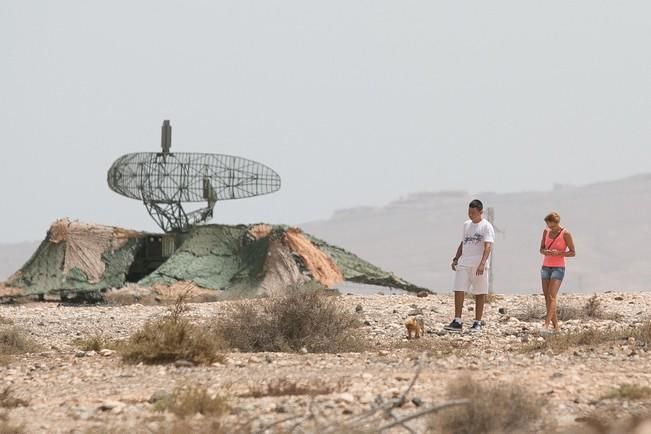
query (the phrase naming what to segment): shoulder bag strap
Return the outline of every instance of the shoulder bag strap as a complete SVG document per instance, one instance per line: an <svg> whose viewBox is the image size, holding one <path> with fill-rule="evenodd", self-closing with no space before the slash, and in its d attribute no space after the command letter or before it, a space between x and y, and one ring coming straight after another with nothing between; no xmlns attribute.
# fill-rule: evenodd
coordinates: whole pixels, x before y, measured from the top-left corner
<svg viewBox="0 0 651 434"><path fill-rule="evenodd" d="M561 229L558 234L554 237L549 245L549 246L546 247L546 250L549 250L559 236L563 233L564 229L565 228L561 228ZM549 230L548 233L550 232Z"/></svg>

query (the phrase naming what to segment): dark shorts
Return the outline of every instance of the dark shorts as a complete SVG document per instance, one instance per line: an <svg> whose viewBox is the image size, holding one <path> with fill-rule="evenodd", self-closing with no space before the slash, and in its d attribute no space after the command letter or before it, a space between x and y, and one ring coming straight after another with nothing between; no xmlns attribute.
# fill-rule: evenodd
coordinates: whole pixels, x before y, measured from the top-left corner
<svg viewBox="0 0 651 434"><path fill-rule="evenodd" d="M565 273L565 267L551 267L543 266L541 270L541 276L543 280L549 280L553 279L562 281L564 277Z"/></svg>

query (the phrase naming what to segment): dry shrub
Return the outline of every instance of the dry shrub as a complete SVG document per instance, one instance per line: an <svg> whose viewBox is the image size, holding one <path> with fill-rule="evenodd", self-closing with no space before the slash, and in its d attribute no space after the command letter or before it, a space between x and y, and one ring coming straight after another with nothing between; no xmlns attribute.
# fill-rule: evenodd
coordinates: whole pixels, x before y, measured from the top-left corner
<svg viewBox="0 0 651 434"><path fill-rule="evenodd" d="M0 413L0 434L23 434L25 433L23 425L14 425L9 422L7 412L2 412L4 413Z"/></svg>
<svg viewBox="0 0 651 434"><path fill-rule="evenodd" d="M587 319L618 320L620 316L616 314L606 312L598 296L595 294L587 300L583 306L579 306L563 303L557 303L557 316L560 321ZM525 310L515 315L518 320L528 322L545 319L546 309L544 303L537 304L530 304L526 306Z"/></svg>
<svg viewBox="0 0 651 434"><path fill-rule="evenodd" d="M526 306L524 311L519 312L513 316L522 321L529 322L543 320L546 315L546 308L543 302L540 304L530 304ZM585 310L580 307L572 305L559 303L557 306L557 318L561 321L565 321L586 318Z"/></svg>
<svg viewBox="0 0 651 434"><path fill-rule="evenodd" d="M4 328L0 328L0 355L9 355L20 354L38 351L41 348L29 338L22 329L12 326Z"/></svg>
<svg viewBox="0 0 651 434"><path fill-rule="evenodd" d="M631 334L630 330L610 329L605 330L593 329L589 329L576 332L562 333L551 335L541 342L535 341L523 347L525 352L531 351L550 350L556 353L563 352L581 346L595 346L610 342L628 338Z"/></svg>
<svg viewBox="0 0 651 434"><path fill-rule="evenodd" d="M546 313L546 309L544 304L535 303L531 303L526 305L525 309L523 311L515 313L513 316L521 321L527 322L536 321L544 319Z"/></svg>
<svg viewBox="0 0 651 434"><path fill-rule="evenodd" d="M564 306L560 306L559 309L558 316L561 321L576 319L591 319L612 320L616 320L620 318L620 315L612 313L606 312L603 307L601 300L596 293L593 296L589 298L583 306L579 308L578 307L570 306L565 307L566 311L564 313L563 310Z"/></svg>
<svg viewBox="0 0 651 434"><path fill-rule="evenodd" d="M167 398L158 401L155 405L156 411L168 411L181 418L189 416L194 416L198 414L205 416L221 417L229 413L230 407L227 397L219 395L213 395L209 393L208 389L202 386L190 385L176 388L172 394Z"/></svg>
<svg viewBox="0 0 651 434"><path fill-rule="evenodd" d="M209 364L217 361L221 362L225 359L218 352L224 348L223 342L214 334L191 322L184 314L189 309L181 296L176 304L171 308L168 315L153 321L148 322L118 348L125 362L136 363L142 362L149 364L173 362L179 360L184 360L199 364Z"/></svg>
<svg viewBox="0 0 651 434"><path fill-rule="evenodd" d="M500 295L493 293L488 293L485 299L485 303L489 304L493 304L504 299L505 298L501 295Z"/></svg>
<svg viewBox="0 0 651 434"><path fill-rule="evenodd" d="M469 404L451 408L431 417L429 421L429 432L437 432L440 426L443 433L466 434L511 433L536 432L544 422L540 399L517 384L504 384L490 385L474 381L465 377L460 377L456 382L449 385L448 390L448 398L453 399L469 399Z"/></svg>
<svg viewBox="0 0 651 434"><path fill-rule="evenodd" d="M648 433L651 426L651 415L647 410L635 411L631 414L624 416L623 413L631 411L630 409L624 410L620 402L593 411L589 414L575 419L578 424L566 430L562 431L563 434L629 434L633 433L638 434Z"/></svg>
<svg viewBox="0 0 651 434"><path fill-rule="evenodd" d="M597 318L601 318L604 314L602 305L600 300L596 294L589 299L584 306L584 311L588 317Z"/></svg>
<svg viewBox="0 0 651 434"><path fill-rule="evenodd" d="M641 400L651 398L651 387L636 385L638 384L621 384L618 388L614 388L604 395L601 399L609 399L634 400Z"/></svg>
<svg viewBox="0 0 651 434"><path fill-rule="evenodd" d="M585 319L586 317L585 313L583 308L577 306L566 304L558 304L557 307L557 317L559 321L567 321L581 319Z"/></svg>
<svg viewBox="0 0 651 434"><path fill-rule="evenodd" d="M293 352L300 351L304 348L311 352L321 353L328 352L348 352L363 351L366 346L359 333L359 322L335 296L326 295L321 291L291 287L286 295L255 301L245 301L232 305L228 312L218 319L217 333L225 338L230 346L248 352Z"/></svg>
<svg viewBox="0 0 651 434"><path fill-rule="evenodd" d="M525 352L533 351L548 350L558 353L582 346L596 346L608 343L619 342L629 340L634 344L645 346L651 344L651 322L647 322L638 327L599 329L590 329L574 332L555 334L548 337L542 342L536 341L526 345L523 348Z"/></svg>
<svg viewBox="0 0 651 434"><path fill-rule="evenodd" d="M26 407L28 406L28 402L22 399L15 397L12 390L11 386L6 386L0 393L0 408L7 408Z"/></svg>
<svg viewBox="0 0 651 434"><path fill-rule="evenodd" d="M79 348L84 351L95 351L97 352L106 349L116 350L119 346L118 342L107 337L100 335L95 335L84 338L75 339L73 343Z"/></svg>
<svg viewBox="0 0 651 434"><path fill-rule="evenodd" d="M636 329L633 335L638 342L645 345L651 345L651 321L648 321Z"/></svg>
<svg viewBox="0 0 651 434"><path fill-rule="evenodd" d="M186 434L190 433L197 434L234 434L232 433L244 434L253 433L249 423L241 423L235 424L227 423L221 419L211 418L198 418L190 420L188 419L180 420L176 420L172 422L166 422L161 424L158 430L152 432L155 434Z"/></svg>
<svg viewBox="0 0 651 434"><path fill-rule="evenodd" d="M275 397L282 396L299 396L306 395L310 396L327 395L341 390L343 386L341 382L334 384L329 384L324 381L319 379L306 383L301 383L295 380L291 380L287 378L278 378L263 384L258 384L248 390L250 391L239 396L245 398Z"/></svg>

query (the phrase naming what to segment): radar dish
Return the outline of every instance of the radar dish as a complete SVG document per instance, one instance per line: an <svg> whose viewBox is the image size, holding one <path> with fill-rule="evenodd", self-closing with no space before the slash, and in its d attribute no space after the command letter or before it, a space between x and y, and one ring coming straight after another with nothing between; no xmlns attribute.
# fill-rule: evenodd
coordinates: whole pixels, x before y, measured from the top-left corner
<svg viewBox="0 0 651 434"><path fill-rule="evenodd" d="M118 194L142 201L151 216L165 232L186 231L190 226L207 221L212 217L214 207L217 201L239 199L268 194L279 190L281 183L279 175L270 168L260 163L243 158L229 155L200 153L173 153L169 151L171 146L171 127L168 121L164 121L162 129L162 153L146 152L126 154L115 161L108 171L107 180L110 188ZM185 212L182 203L205 202L205 207L189 212Z"/></svg>

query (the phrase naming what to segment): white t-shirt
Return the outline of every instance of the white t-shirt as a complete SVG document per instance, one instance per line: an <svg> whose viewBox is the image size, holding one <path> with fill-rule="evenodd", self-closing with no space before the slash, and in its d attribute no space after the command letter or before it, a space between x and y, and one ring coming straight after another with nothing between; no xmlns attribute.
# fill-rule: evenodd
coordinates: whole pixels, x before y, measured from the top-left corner
<svg viewBox="0 0 651 434"><path fill-rule="evenodd" d="M470 219L464 223L462 240L463 244L462 251L462 255L457 265L469 267L477 267L481 261L483 254L485 242L495 243L495 233L492 224L483 218L479 223L473 223ZM489 267L488 257L485 266Z"/></svg>

